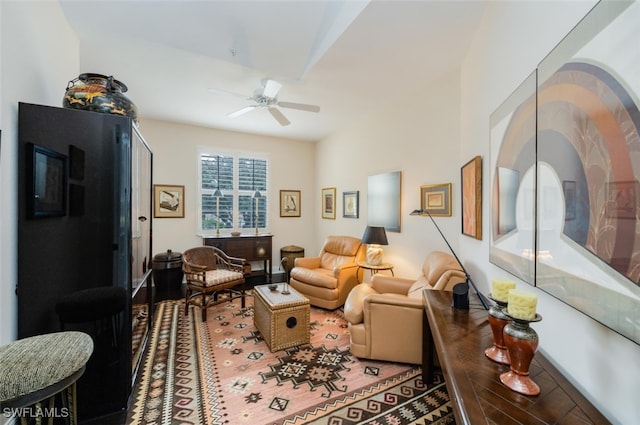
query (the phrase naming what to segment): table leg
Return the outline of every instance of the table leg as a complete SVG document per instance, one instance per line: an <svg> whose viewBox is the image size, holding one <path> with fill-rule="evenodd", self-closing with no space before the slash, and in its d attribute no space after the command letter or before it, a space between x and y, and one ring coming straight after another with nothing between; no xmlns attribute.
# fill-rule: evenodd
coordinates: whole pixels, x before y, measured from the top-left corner
<svg viewBox="0 0 640 425"><path fill-rule="evenodd" d="M427 386L433 382L434 372L434 345L433 338L427 316L426 311L423 312L423 336L422 359L422 380Z"/></svg>
<svg viewBox="0 0 640 425"><path fill-rule="evenodd" d="M68 422L72 425L77 425L77 412L76 405L77 407L76 388L76 384L74 381L66 390L66 395L68 410Z"/></svg>
<svg viewBox="0 0 640 425"><path fill-rule="evenodd" d="M48 419L48 423L49 425L53 425L54 418L54 414L55 410L54 411L55 403L55 395L49 399L49 403L48 407L49 407Z"/></svg>

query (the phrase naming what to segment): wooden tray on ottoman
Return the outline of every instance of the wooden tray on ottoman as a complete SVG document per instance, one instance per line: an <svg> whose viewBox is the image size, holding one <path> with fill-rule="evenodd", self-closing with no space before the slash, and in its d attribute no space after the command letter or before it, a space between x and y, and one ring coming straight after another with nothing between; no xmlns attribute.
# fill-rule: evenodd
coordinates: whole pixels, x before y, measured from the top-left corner
<svg viewBox="0 0 640 425"><path fill-rule="evenodd" d="M279 284L277 290L271 291L267 285L259 285L254 287L254 324L261 334L272 352L298 345L309 343L310 337L310 301L293 289L289 287L290 294L281 294L284 284Z"/></svg>

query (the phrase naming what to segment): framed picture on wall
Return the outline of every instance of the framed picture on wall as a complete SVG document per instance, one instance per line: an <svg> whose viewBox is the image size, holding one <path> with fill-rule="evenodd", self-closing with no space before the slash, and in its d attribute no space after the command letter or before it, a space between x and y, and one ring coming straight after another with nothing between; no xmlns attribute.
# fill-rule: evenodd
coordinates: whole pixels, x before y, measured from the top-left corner
<svg viewBox="0 0 640 425"><path fill-rule="evenodd" d="M491 206L488 210L489 226L487 234L489 241L489 258L492 263L528 283L534 286L535 274L535 246L536 180L535 175L536 163L536 91L537 71L534 70L503 102L490 116L490 154L488 168L490 193L489 200Z"/></svg>
<svg viewBox="0 0 640 425"><path fill-rule="evenodd" d="M280 217L301 217L301 190L280 190Z"/></svg>
<svg viewBox="0 0 640 425"><path fill-rule="evenodd" d="M402 175L400 171L368 176L367 209L368 220L367 224L373 226L383 226L387 232L401 232L401 187Z"/></svg>
<svg viewBox="0 0 640 425"><path fill-rule="evenodd" d="M85 151L76 146L70 144L69 149L69 176L71 179L82 180L84 179L85 157Z"/></svg>
<svg viewBox="0 0 640 425"><path fill-rule="evenodd" d="M638 292L640 277L640 250L638 188L640 173L637 167L637 141L640 137L638 114L640 107L639 55L628 55L628 51L637 51L640 40L637 24L640 20L640 2L598 2L538 65L537 72L535 121L536 125L536 204L535 286L587 315L640 345L640 313Z"/></svg>
<svg viewBox="0 0 640 425"><path fill-rule="evenodd" d="M154 185L154 217L159 218L184 218L184 186L178 185Z"/></svg>
<svg viewBox="0 0 640 425"><path fill-rule="evenodd" d="M324 219L335 219L336 215L335 211L336 209L336 188L335 187L331 188L322 188L322 217Z"/></svg>
<svg viewBox="0 0 640 425"><path fill-rule="evenodd" d="M27 173L27 214L30 218L53 217L66 215L67 195L67 156L42 146L28 143Z"/></svg>
<svg viewBox="0 0 640 425"><path fill-rule="evenodd" d="M482 158L477 156L461 167L461 182L462 218L462 233L480 240L482 239Z"/></svg>
<svg viewBox="0 0 640 425"><path fill-rule="evenodd" d="M359 191L348 191L343 193L343 218L359 218Z"/></svg>
<svg viewBox="0 0 640 425"><path fill-rule="evenodd" d="M420 186L420 201L421 209L426 210L433 216L437 216L448 217L452 215L451 202L452 183L446 183L444 184L426 185Z"/></svg>

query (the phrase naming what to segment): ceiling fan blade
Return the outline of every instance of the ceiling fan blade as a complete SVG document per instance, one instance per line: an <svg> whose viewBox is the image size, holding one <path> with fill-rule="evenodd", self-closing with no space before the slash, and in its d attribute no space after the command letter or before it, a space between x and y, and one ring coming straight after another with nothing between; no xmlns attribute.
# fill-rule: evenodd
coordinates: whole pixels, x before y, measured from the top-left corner
<svg viewBox="0 0 640 425"><path fill-rule="evenodd" d="M264 85L263 96L270 98L275 98L277 95L282 86L283 85L271 79L267 79L266 81L265 79Z"/></svg>
<svg viewBox="0 0 640 425"><path fill-rule="evenodd" d="M296 109L305 111L314 112L319 112L321 108L317 105L304 104L300 103L288 102L278 102L277 105L286 108Z"/></svg>
<svg viewBox="0 0 640 425"><path fill-rule="evenodd" d="M271 114L282 126L286 126L290 124L290 122L282 113L279 109L270 106L268 109Z"/></svg>
<svg viewBox="0 0 640 425"><path fill-rule="evenodd" d="M245 99L251 99L251 97L246 95L230 91L224 89L216 88L208 88L207 91L211 93L218 94L227 94L231 95Z"/></svg>
<svg viewBox="0 0 640 425"><path fill-rule="evenodd" d="M237 117L250 111L258 107L258 105L251 105L243 108L234 112L228 113L227 116L233 118Z"/></svg>

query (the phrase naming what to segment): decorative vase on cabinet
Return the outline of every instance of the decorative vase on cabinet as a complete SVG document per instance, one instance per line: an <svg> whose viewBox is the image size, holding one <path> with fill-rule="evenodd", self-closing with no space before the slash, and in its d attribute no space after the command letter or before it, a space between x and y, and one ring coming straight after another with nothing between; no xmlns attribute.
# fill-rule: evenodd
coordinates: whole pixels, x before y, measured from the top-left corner
<svg viewBox="0 0 640 425"><path fill-rule="evenodd" d="M137 108L135 104L123 94L128 90L126 85L110 76L92 73L83 73L76 78L69 81L63 100L63 107L68 108L86 110L95 112L106 113L130 117L133 121L137 123Z"/></svg>

